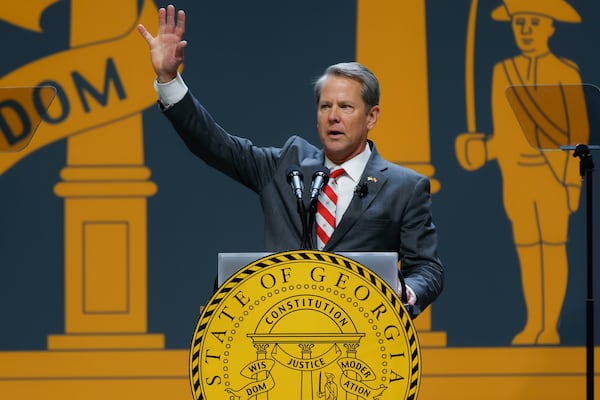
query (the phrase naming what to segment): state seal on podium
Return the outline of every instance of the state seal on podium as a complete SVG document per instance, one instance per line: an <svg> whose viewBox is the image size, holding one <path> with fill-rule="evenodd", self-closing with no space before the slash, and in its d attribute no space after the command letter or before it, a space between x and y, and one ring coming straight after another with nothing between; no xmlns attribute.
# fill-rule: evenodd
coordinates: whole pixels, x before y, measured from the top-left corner
<svg viewBox="0 0 600 400"><path fill-rule="evenodd" d="M268 399L282 400L391 399L415 399L420 385L421 357L417 334L409 314L393 289L369 269L349 258L332 253L307 250L299 250L273 254L250 263L228 279L214 294L202 312L195 329L191 345L189 363L190 380L194 398L207 400Z"/></svg>

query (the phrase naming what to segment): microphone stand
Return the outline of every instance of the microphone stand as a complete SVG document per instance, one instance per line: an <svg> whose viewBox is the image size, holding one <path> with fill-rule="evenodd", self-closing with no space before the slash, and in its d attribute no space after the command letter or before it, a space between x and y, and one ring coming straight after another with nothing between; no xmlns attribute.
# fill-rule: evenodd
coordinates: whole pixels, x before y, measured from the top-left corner
<svg viewBox="0 0 600 400"><path fill-rule="evenodd" d="M306 240L304 243L304 249L313 249L313 242L312 237L313 227L315 222L317 210L318 199L324 186L327 185L329 178L329 171L326 167L322 166L315 171L312 177L310 201L309 206L309 212L307 218L307 231Z"/></svg>
<svg viewBox="0 0 600 400"><path fill-rule="evenodd" d="M307 225L307 220L306 209L302 198L297 198L297 209L300 216L302 228L302 240L301 249L306 250L310 249L310 231Z"/></svg>
<svg viewBox="0 0 600 400"><path fill-rule="evenodd" d="M311 199L309 207L309 212L307 218L308 222L307 223L307 240L304 245L305 245L305 249L312 249L312 238L311 234L313 229L316 214L318 197Z"/></svg>
<svg viewBox="0 0 600 400"><path fill-rule="evenodd" d="M586 182L586 224L587 282L586 315L586 384L587 400L594 400L594 306L593 271L593 184L592 174L594 169L594 165L589 145L579 144L575 146L573 157L578 157L580 160L580 175ZM591 146L595 148L600 148L597 146Z"/></svg>
<svg viewBox="0 0 600 400"><path fill-rule="evenodd" d="M304 187L302 182L303 180L303 175L298 165L293 165L287 168L286 178L292 189L297 203L297 213L299 214L302 232L301 235L301 249L307 249L306 244L309 239L309 232L307 229L307 222L306 209L304 205L303 194Z"/></svg>

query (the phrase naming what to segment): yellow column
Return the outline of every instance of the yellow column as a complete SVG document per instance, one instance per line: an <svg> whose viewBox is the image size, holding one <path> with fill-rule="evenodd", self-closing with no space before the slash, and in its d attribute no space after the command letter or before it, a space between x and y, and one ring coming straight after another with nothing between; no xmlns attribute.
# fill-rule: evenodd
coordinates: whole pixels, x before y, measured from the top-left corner
<svg viewBox="0 0 600 400"><path fill-rule="evenodd" d="M370 0L359 0L357 16L357 60L372 70L379 79L382 90L381 102L382 106L382 113L376 127L370 135L383 157L393 162L413 169L429 177L431 181L431 191L436 194L441 188L440 182L433 177L435 170L431 162L430 143L426 24L426 13L425 0L406 1L388 0L380 0L375 7ZM431 307L414 321L420 333L421 342L424 347L446 345L446 332L431 333Z"/></svg>
<svg viewBox="0 0 600 400"><path fill-rule="evenodd" d="M147 197L156 193L156 185L148 180L150 173L149 169L140 164L99 164L99 159L111 149L104 145L113 140L131 150L130 155L141 154L140 115L86 134L69 138L68 165L61 173L62 181L55 186L55 194L65 198L65 335L51 335L48 340L48 348L164 348L164 335L147 335L147 257L147 214L146 209Z"/></svg>
<svg viewBox="0 0 600 400"><path fill-rule="evenodd" d="M115 349L164 348L164 336L160 334L147 335L147 198L156 192L157 186L149 180L151 171L144 166L142 117L140 113L68 138L67 165L61 172L62 181L55 186L55 193L65 200L65 335L49 335L48 349ZM94 4L81 0L71 0L71 46L76 47L116 37L128 31L137 19L137 1L110 0Z"/></svg>
<svg viewBox="0 0 600 400"><path fill-rule="evenodd" d="M388 0L379 0L376 6L370 0L358 0L357 24L357 60L364 64L374 72L380 81L382 89L382 113L376 128L371 134L371 138L375 140L379 151L384 157L396 163L410 167L432 178L435 171L430 158L429 106L428 91L425 0L406 1ZM432 192L438 192L441 185L436 179L432 179Z"/></svg>
<svg viewBox="0 0 600 400"><path fill-rule="evenodd" d="M261 343L259 344L255 343L254 346L256 348L257 360L258 361L267 359L267 350L270 344L266 343ZM256 377L256 381L266 380L271 372L269 371L262 371L257 373ZM269 395L267 390L267 392L256 395L255 398L257 400L268 400Z"/></svg>

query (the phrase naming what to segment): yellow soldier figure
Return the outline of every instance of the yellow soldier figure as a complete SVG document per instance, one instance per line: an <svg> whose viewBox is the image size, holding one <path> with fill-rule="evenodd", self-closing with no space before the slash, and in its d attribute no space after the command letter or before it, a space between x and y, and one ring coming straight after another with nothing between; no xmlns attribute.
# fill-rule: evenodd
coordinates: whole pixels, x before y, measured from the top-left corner
<svg viewBox="0 0 600 400"><path fill-rule="evenodd" d="M580 23L580 15L564 0L506 0L491 13L494 20L511 22L514 37L521 54L504 60L496 64L493 71L492 88L493 135L487 137L480 133L465 133L457 136L456 147L457 157L464 169L476 170L488 161L497 160L503 179L503 205L510 221L520 266L522 283L527 313L527 321L524 329L513 338L513 345L559 344L558 323L566 292L568 273L567 243L569 216L578 209L581 187L581 179L577 161L567 151L539 151L550 148L558 149L560 145L569 144L574 135L587 140L589 133L586 107L577 65L552 53L549 47L549 40L555 32L554 21ZM512 86L521 87L521 95L529 101L509 104L505 91ZM534 85L550 85L556 88L551 95L540 95Z"/></svg>

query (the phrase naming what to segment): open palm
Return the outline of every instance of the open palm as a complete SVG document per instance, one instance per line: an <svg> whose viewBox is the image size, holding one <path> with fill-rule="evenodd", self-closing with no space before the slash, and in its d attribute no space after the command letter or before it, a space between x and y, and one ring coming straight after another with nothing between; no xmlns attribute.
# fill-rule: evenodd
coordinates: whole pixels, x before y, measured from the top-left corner
<svg viewBox="0 0 600 400"><path fill-rule="evenodd" d="M182 39L185 32L185 11L179 10L176 15L174 5L170 5L165 8L160 8L158 14L159 20L157 37L152 36L142 24L138 25L138 30L149 46L152 64L157 76L158 81L162 83L170 81L176 77L179 66L183 63L184 57L184 48L188 42Z"/></svg>

